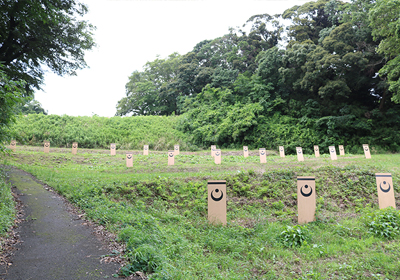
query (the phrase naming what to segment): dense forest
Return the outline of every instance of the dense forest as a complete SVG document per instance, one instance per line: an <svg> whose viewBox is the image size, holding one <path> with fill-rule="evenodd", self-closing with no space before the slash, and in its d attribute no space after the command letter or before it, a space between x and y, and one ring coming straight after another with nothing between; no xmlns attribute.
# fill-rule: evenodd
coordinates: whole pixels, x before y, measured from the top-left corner
<svg viewBox="0 0 400 280"><path fill-rule="evenodd" d="M145 64L142 71L133 71L126 86L126 96L117 103L117 116L136 115L180 115L176 128L187 134L190 142L200 147L216 144L225 147L238 147L242 146L274 148L284 144L290 152L300 145L311 151L312 145L318 144L324 147L336 144L345 144L350 151L358 149L365 142L388 151L399 151L400 102L400 26L399 22L400 0L354 0L350 2L319 0L290 8L280 15L261 14L252 16L241 28L230 29L228 33L218 38L199 42L192 51L182 55L174 53L165 58L159 58Z"/></svg>

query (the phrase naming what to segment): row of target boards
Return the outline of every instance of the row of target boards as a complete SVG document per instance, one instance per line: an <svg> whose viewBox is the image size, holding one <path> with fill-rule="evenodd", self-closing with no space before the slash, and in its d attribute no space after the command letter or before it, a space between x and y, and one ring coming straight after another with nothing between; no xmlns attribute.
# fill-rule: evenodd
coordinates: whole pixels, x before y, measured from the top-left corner
<svg viewBox="0 0 400 280"><path fill-rule="evenodd" d="M298 215L298 223L301 224L307 223L315 220L316 200L316 193L315 177L308 176L306 177L297 177L297 193ZM208 218L210 223L226 225L227 221L226 208L226 202L227 198L226 191L226 181L222 180L208 181ZM396 209L394 193L392 182L392 177L390 173L376 173L376 178L379 206L381 208L392 207ZM174 156L179 155L179 145L175 145L173 150L168 151L168 165L174 165ZM221 164L221 150L212 145L211 148L211 156L213 156L216 164ZM260 163L266 162L266 148L259 149ZM127 153L126 156L127 167L133 167L133 153ZM337 159L336 150L334 146L330 146L329 149L332 161ZM304 161L303 153L301 147L296 148L298 161ZM368 145L364 143L363 148L366 158L371 158ZM50 153L50 141L44 141L44 153ZM110 144L110 155L116 155L116 143ZM76 155L78 147L78 143L74 142L72 146L72 153ZM244 157L249 157L249 152L248 147L244 145L243 150ZM9 148L14 151L16 150L16 141L12 140ZM148 156L149 150L149 146L144 144L143 154ZM280 156L285 158L284 146L279 147ZM318 146L314 146L315 156L319 157L319 150ZM344 148L340 145L339 147L340 155L344 155Z"/></svg>
<svg viewBox="0 0 400 280"><path fill-rule="evenodd" d="M309 176L305 177L297 177L297 195L298 217L298 224L304 224L315 220L316 200L317 191L316 190L315 177ZM227 200L226 189L226 181L222 180L218 180L214 181L208 181L208 219L211 224L221 224L226 225L227 221L226 200ZM379 208L381 209L389 207L396 209L394 192L392 182L392 175L389 173L375 173L378 197Z"/></svg>
<svg viewBox="0 0 400 280"><path fill-rule="evenodd" d="M222 153L220 149L216 149L216 145L211 145L211 155L214 159L215 164L221 164ZM168 165L174 165L174 160L176 155L179 155L180 150L179 145L175 145L173 150L168 150ZM129 151L126 155L126 163L127 167L133 167L133 153ZM267 161L265 148L259 148L260 163L266 163ZM296 147L296 152L298 161L304 161L304 157L302 147ZM332 160L337 160L337 155L335 146L329 146L329 152ZM365 156L367 159L371 158L370 150L368 144L363 144L363 148ZM50 150L50 141L44 141L44 152L49 154ZM116 155L116 144L111 142L110 147L110 155ZM77 154L78 148L78 143L73 141L72 148L72 154ZM243 146L243 156L248 158L249 154L248 146ZM149 155L149 146L144 144L143 151L143 155ZM16 141L12 140L10 144L9 148L14 151L16 150ZM285 157L285 151L283 146L279 146L280 157ZM314 147L315 156L318 157L320 156L320 152L319 148L316 144ZM345 155L344 146L339 144L339 151L340 155Z"/></svg>

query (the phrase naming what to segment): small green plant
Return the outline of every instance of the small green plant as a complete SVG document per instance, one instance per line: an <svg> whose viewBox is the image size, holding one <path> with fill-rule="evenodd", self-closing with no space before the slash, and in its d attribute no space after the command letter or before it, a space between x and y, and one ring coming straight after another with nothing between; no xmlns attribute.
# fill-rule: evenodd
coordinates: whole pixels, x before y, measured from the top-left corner
<svg viewBox="0 0 400 280"><path fill-rule="evenodd" d="M370 233L378 237L382 237L388 239L392 239L396 237L400 234L400 212L390 207L375 211L368 215L366 219L366 225Z"/></svg>
<svg viewBox="0 0 400 280"><path fill-rule="evenodd" d="M297 247L301 246L306 243L310 240L310 236L306 226L296 225L294 226L288 226L285 230L280 233L279 237L279 241L286 247Z"/></svg>

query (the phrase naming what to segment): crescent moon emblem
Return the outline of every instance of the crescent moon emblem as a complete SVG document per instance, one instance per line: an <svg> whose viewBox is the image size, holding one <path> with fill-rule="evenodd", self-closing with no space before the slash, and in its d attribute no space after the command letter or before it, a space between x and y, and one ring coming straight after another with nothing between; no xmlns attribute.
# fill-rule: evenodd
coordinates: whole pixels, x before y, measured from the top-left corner
<svg viewBox="0 0 400 280"><path fill-rule="evenodd" d="M334 153L334 150L331 150L331 153Z"/></svg>
<svg viewBox="0 0 400 280"><path fill-rule="evenodd" d="M309 188L311 189L309 193L307 194L304 193L302 189L303 188L302 186L300 190L301 194L305 197L307 197L311 196L311 195L313 191L311 187ZM307 189L308 187L308 185L303 186Z"/></svg>
<svg viewBox="0 0 400 280"><path fill-rule="evenodd" d="M169 157L173 157L175 155L171 153L167 155L169 155Z"/></svg>
<svg viewBox="0 0 400 280"><path fill-rule="evenodd" d="M222 200L223 196L223 192L221 190L221 196L219 198L215 198L213 194L214 190L211 192L211 196L212 200L216 201L217 202L221 200ZM215 192L218 193L219 191L219 189L215 189Z"/></svg>
<svg viewBox="0 0 400 280"><path fill-rule="evenodd" d="M364 148L365 151L368 151L368 148Z"/></svg>
<svg viewBox="0 0 400 280"><path fill-rule="evenodd" d="M215 153L216 156L220 156L220 153L218 152Z"/></svg>
<svg viewBox="0 0 400 280"><path fill-rule="evenodd" d="M390 184L387 184L390 186L386 189L383 189L382 187L382 183L380 183L380 187L381 191L385 193L389 192L391 188ZM383 184L386 185L386 181L383 181Z"/></svg>
<svg viewBox="0 0 400 280"><path fill-rule="evenodd" d="M127 159L132 159L132 157L133 156L129 155L128 154Z"/></svg>
<svg viewBox="0 0 400 280"><path fill-rule="evenodd" d="M319 149L317 148L315 148L316 153Z"/></svg>
<svg viewBox="0 0 400 280"><path fill-rule="evenodd" d="M298 154L301 154L303 152L300 150L298 150Z"/></svg>

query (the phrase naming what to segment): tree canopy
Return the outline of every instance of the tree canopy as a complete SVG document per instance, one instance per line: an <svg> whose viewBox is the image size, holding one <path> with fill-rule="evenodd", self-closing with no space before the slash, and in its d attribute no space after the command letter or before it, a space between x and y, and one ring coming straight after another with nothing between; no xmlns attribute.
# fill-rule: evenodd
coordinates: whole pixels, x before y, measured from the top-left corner
<svg viewBox="0 0 400 280"><path fill-rule="evenodd" d="M84 52L91 49L95 45L92 35L94 28L91 24L79 18L86 14L88 10L87 6L75 0L26 0L22 1L8 0L0 0L0 60L5 66L4 70L12 80L25 80L27 94L31 94L35 88L39 89L43 82L44 68L48 68L60 75L74 75L76 70L85 67Z"/></svg>
<svg viewBox="0 0 400 280"><path fill-rule="evenodd" d="M84 52L91 49L95 45L92 35L94 28L91 24L79 18L86 14L88 10L87 6L75 0L0 0L0 150L4 149L1 144L10 137L7 129L15 114L23 112L37 112L46 113L38 102L33 100L33 89L39 89L44 80L44 71L49 69L60 75L74 75L76 70L87 66L84 57Z"/></svg>
<svg viewBox="0 0 400 280"><path fill-rule="evenodd" d="M178 128L187 133L195 144L205 147L211 144L230 145L261 145L272 148L284 144L294 151L295 145L310 146L318 143L325 147L338 142L356 147L362 142L377 143L393 150L400 150L400 143L390 141L394 131L389 132L384 126L400 128L400 107L396 103L400 103L400 22L400 0L353 0L349 3L337 0L318 0L295 6L278 15L261 14L253 16L239 29L230 29L228 33L216 39L199 42L190 53L182 55L175 54L167 59L147 63L143 71L134 71L126 87L126 97L119 102L117 115L124 115L128 112L139 114L157 114L162 115L183 114ZM171 64L173 60L174 74L165 79L164 64ZM131 109L147 105L163 109L139 111ZM290 130L296 137L287 135Z"/></svg>

